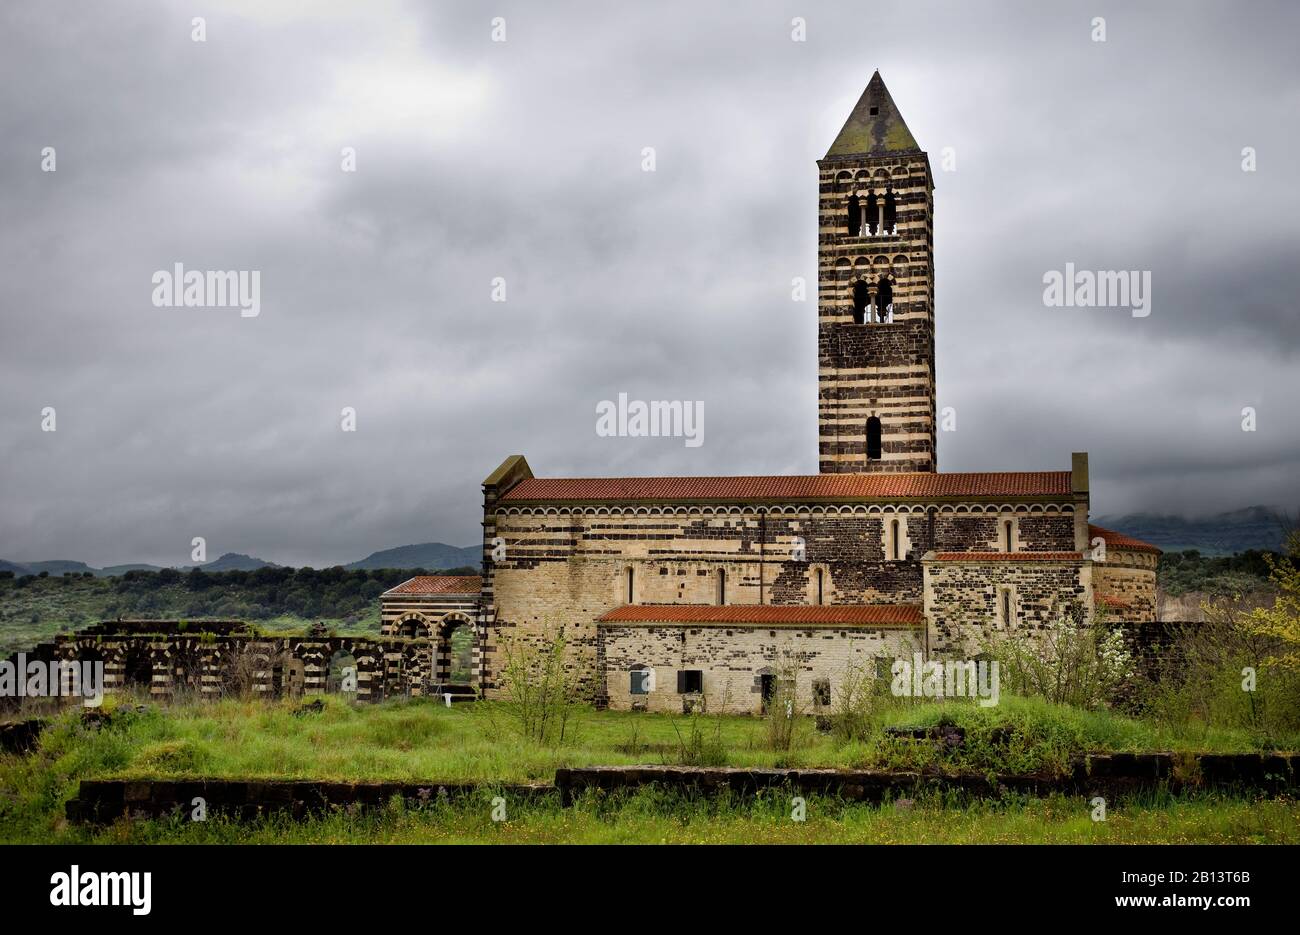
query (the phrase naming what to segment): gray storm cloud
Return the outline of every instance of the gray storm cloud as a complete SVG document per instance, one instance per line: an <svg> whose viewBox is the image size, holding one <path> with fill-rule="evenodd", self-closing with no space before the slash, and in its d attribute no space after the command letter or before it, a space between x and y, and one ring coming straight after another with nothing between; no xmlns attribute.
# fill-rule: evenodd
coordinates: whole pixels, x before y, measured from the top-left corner
<svg viewBox="0 0 1300 935"><path fill-rule="evenodd" d="M1099 11L1094 4L909 4L905 10L853 3L441 4L132 4L10 2L0 8L0 558L187 563L191 539L289 564L343 562L403 542L478 540L479 482L505 455L522 452L541 475L810 473L816 470L815 301L791 302L791 278L816 279L816 162L877 67L935 168L939 406L956 408L958 431L940 434L941 470L1065 469L1072 449L1092 452L1095 511L1211 511L1262 502L1294 507L1300 454L1295 257L1300 247L1300 188L1292 170L1300 83L1291 49L1300 19L1294 5L1161 3ZM706 442L598 437L595 406L624 392L641 399L703 400L708 411ZM150 276L179 262L190 268L261 270L261 313L152 305ZM1043 306L1043 273L1075 267L1152 271L1152 314ZM790 41L791 17L807 19L807 42ZM1258 432L1239 430L1244 406L1257 408ZM191 42L192 16L206 17L207 42ZM1090 41L1095 15L1107 16L1107 42ZM507 42L490 41L494 15L506 18ZM1258 172L1240 171L1245 146L1258 151ZM356 409L357 432L340 431L340 410ZM41 432L42 408L56 408L57 432ZM508 302L490 301L493 278L506 279ZM55 147L57 172L41 172L42 148ZM342 148L355 148L357 172L340 171ZM657 172L640 171L646 146L656 149ZM955 152L956 171L939 171L945 146Z"/></svg>

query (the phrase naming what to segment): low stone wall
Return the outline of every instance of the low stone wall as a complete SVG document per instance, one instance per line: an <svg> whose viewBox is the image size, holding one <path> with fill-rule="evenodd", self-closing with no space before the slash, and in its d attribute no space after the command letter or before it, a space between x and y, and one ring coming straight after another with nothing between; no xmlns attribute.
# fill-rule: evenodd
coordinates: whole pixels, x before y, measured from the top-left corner
<svg viewBox="0 0 1300 935"><path fill-rule="evenodd" d="M833 796L850 801L877 802L911 796L929 791L960 792L977 797L997 797L1007 792L1041 796L1054 793L1074 795L1107 795L1161 788L1174 792L1211 788L1250 792L1279 792L1300 790L1300 754L1177 755L1169 753L1092 755L1076 763L1068 776L1012 775L944 775L872 770L700 768L663 766L569 768L557 770L555 784L566 806L586 790L616 791L654 785L705 795L730 794L749 795L768 789L785 789L803 795Z"/></svg>
<svg viewBox="0 0 1300 935"><path fill-rule="evenodd" d="M550 784L514 784L381 782L355 783L302 780L82 780L77 797L66 803L66 815L71 822L106 823L123 817L156 818L177 814L190 819L200 802L208 817L219 816L245 820L278 813L300 818L337 811L384 807L396 797L413 806L479 796L485 808L492 808L492 796L501 795L511 799L533 799L554 792Z"/></svg>
<svg viewBox="0 0 1300 935"><path fill-rule="evenodd" d="M1030 795L1113 795L1153 789L1175 792L1209 789L1268 794L1300 791L1300 754L1207 754L1182 756L1163 753L1092 755L1077 763L1069 775L946 776L906 772L823 769L753 769L656 766L564 768L557 770L553 784L522 784L407 782L346 783L303 780L82 780L78 796L67 803L66 814L71 822L106 823L121 818L191 817L201 798L206 814L246 820L277 813L299 818L345 810L371 809L385 806L396 797L413 806L478 798L486 809L497 795L511 801L540 799L558 793L558 803L566 808L586 791L609 792L655 785L693 795L748 795L775 789L860 802L877 802L910 797L927 792L958 792L974 797L997 797L1009 792Z"/></svg>

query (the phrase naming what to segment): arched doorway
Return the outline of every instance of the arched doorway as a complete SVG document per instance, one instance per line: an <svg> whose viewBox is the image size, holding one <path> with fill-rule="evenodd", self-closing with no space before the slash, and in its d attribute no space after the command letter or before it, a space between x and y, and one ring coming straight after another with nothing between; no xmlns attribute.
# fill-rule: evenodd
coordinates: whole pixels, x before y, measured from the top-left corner
<svg viewBox="0 0 1300 935"><path fill-rule="evenodd" d="M123 654L123 691L131 693L149 695L152 683L153 664L151 649L146 643L133 641Z"/></svg>
<svg viewBox="0 0 1300 935"><path fill-rule="evenodd" d="M394 635L408 639L431 638L433 629L431 622L422 614L413 612L406 615L396 621Z"/></svg>
<svg viewBox="0 0 1300 935"><path fill-rule="evenodd" d="M436 656L435 681L442 691L453 687L473 690L477 684L477 661L478 655L477 636L473 621L466 614L452 613L443 618L439 624Z"/></svg>

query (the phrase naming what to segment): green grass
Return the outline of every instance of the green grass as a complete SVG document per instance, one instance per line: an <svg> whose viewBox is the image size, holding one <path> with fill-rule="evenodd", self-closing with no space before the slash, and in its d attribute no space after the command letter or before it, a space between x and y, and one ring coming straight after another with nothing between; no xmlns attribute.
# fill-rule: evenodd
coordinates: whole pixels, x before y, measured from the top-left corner
<svg viewBox="0 0 1300 935"><path fill-rule="evenodd" d="M518 806L518 822L494 825L481 802L375 816L341 815L300 823L181 825L157 821L129 823L98 833L66 824L62 809L82 778L304 778L308 779L509 782L552 779L557 766L678 763L695 727L718 740L726 765L934 769L944 771L1053 772L1081 752L1162 750L1231 752L1255 749L1253 737L1242 731L1197 729L1176 732L1112 713L1087 712L1006 696L996 709L953 702L889 705L876 714L869 736L843 745L802 721L792 751L767 750L765 721L734 716L690 718L579 709L565 744L548 747L520 738L503 706L488 702L446 708L432 699L357 706L327 695L323 712L295 718L296 702L231 701L135 711L117 706L110 727L90 730L75 709L58 715L30 756L0 756L0 840L535 840L544 841L691 840L833 841L954 840L1164 841L1299 840L1296 804L1201 797L1139 801L1119 806L1101 828L1089 820L1084 799L919 804L911 813L828 801L811 804L807 823L790 822L787 804L713 803L657 799L649 793L562 810L555 803ZM930 726L945 721L965 726L968 738L959 752L942 752L935 743L887 738L884 726ZM1010 742L995 743L994 728L1013 727Z"/></svg>
<svg viewBox="0 0 1300 935"><path fill-rule="evenodd" d="M415 808L395 802L383 810L360 814L343 812L303 821L274 817L253 822L235 822L216 817L197 823L182 816L167 819L120 821L106 827L73 826L59 819L44 828L23 829L6 841L78 843L514 843L759 843L782 844L821 843L864 844L927 843L1292 843L1300 841L1300 806L1289 800L1254 801L1202 796L1112 802L1104 822L1093 822L1087 800L1060 796L1027 801L952 803L923 800L908 808L845 803L839 800L814 798L806 801L804 821L793 820L790 796L772 792L743 801L706 801L646 790L610 797L589 795L567 810L554 801L506 803L505 821L493 821L491 798Z"/></svg>

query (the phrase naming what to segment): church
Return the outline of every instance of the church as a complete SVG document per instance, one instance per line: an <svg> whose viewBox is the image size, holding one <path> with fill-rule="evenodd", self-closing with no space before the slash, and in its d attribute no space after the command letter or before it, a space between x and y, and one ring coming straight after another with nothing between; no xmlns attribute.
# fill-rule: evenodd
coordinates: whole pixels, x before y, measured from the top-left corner
<svg viewBox="0 0 1300 935"><path fill-rule="evenodd" d="M483 483L483 565L476 596L459 583L457 599L476 610L474 679L484 697L499 696L505 645L543 645L562 628L574 675L601 704L618 710L762 712L780 679L792 681L802 709L826 705L850 672L885 673L895 658L974 659L987 639L1032 638L1064 617L1138 626L1155 620L1156 547L1090 524L1088 454L1064 454L1053 470L946 473L938 471L937 451L932 170L877 71L818 166L818 474L805 476L615 477L560 478L536 476L523 455L509 456ZM401 604L442 585L417 578L384 596L385 628L396 634L414 613Z"/></svg>

